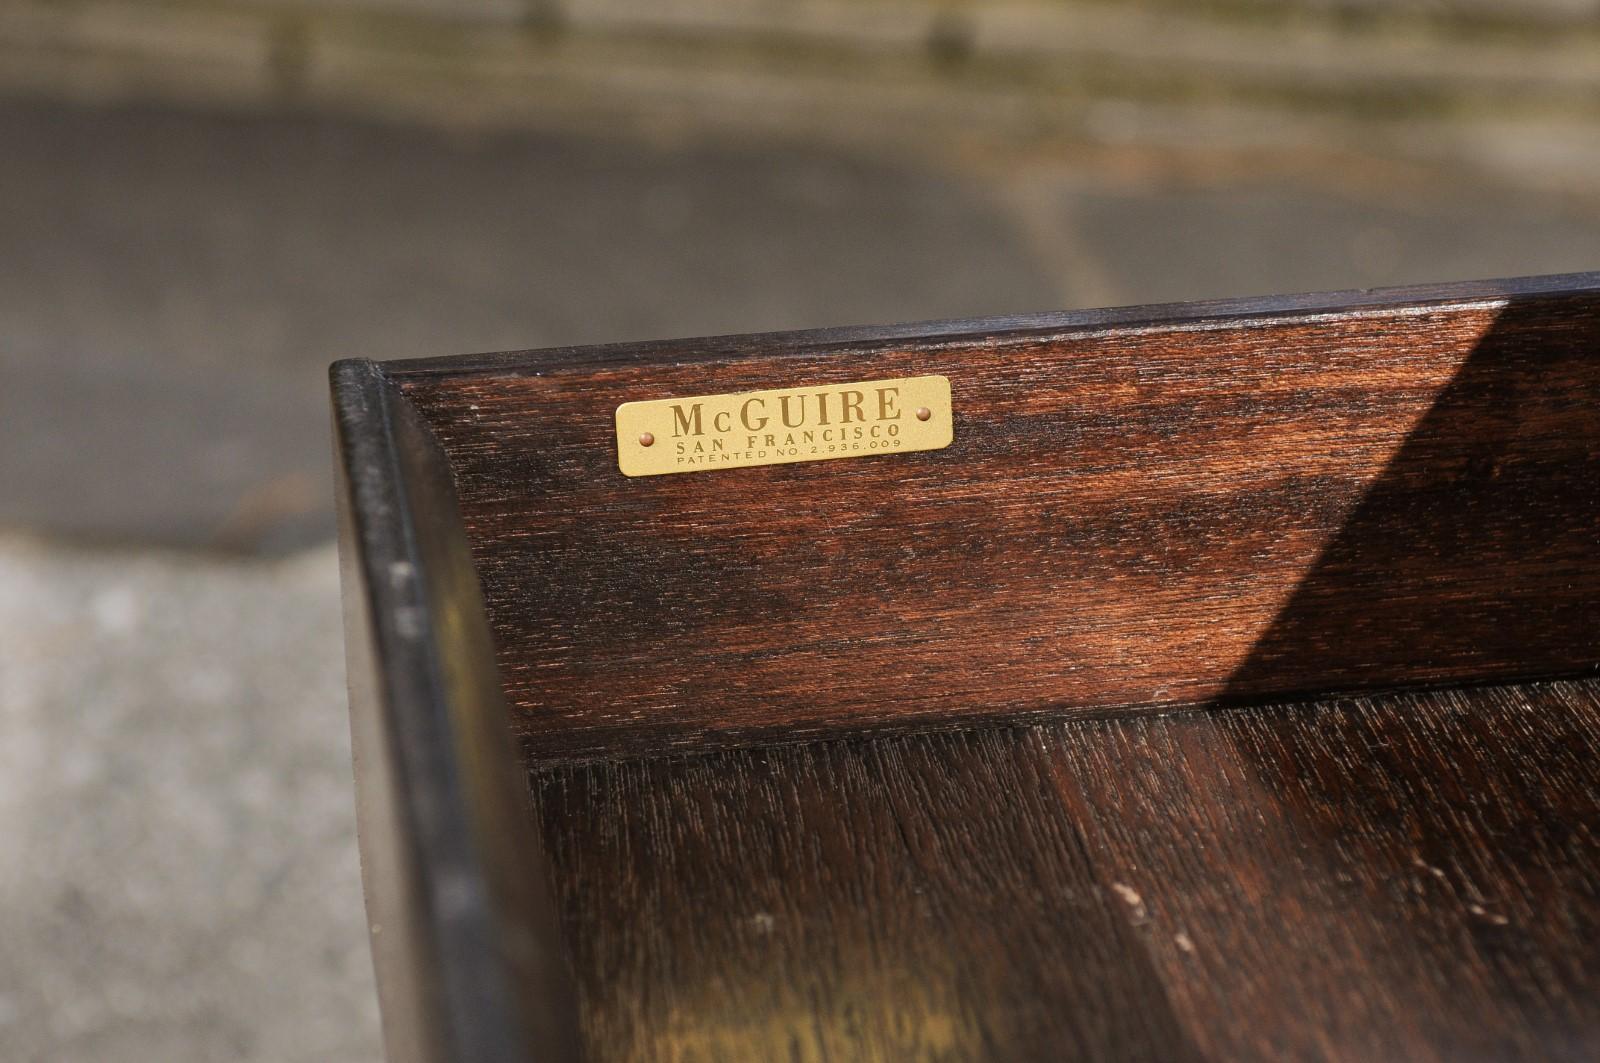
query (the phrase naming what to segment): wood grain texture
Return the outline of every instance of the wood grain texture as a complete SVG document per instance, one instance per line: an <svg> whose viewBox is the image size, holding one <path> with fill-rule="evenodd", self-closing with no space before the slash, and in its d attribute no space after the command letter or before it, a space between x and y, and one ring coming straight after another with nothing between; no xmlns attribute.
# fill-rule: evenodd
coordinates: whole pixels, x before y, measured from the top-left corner
<svg viewBox="0 0 1600 1063"><path fill-rule="evenodd" d="M890 735L642 760L545 766L532 776L576 975L588 1058L612 1060L1011 1060L1108 1059L1319 1060L1594 1059L1600 1043L1600 683L1580 681L918 735Z"/></svg>
<svg viewBox="0 0 1600 1063"><path fill-rule="evenodd" d="M516 727L538 757L590 756L873 726L926 727L985 717L1080 714L1312 692L1581 673L1596 666L1600 602L1600 282L1590 277L1348 297L1343 307L1303 300L962 324L920 335L890 330L696 341L389 367L436 434L451 464ZM956 442L943 451L636 480L617 472L610 418L621 401L929 373L952 380Z"/></svg>
<svg viewBox="0 0 1600 1063"><path fill-rule="evenodd" d="M365 789L401 861L372 886L406 897L418 947L396 953L433 1058L584 1058L612 1060L1587 1059L1600 1055L1600 513L1600 274L1478 285L869 330L729 338L348 368L339 406L357 651L390 773ZM931 373L953 383L956 442L937 452L627 480L616 470L611 411L625 400ZM538 829L526 832L503 783L505 715L521 739ZM560 930L538 918L542 895L525 871L546 855ZM560 937L577 992L551 960Z"/></svg>

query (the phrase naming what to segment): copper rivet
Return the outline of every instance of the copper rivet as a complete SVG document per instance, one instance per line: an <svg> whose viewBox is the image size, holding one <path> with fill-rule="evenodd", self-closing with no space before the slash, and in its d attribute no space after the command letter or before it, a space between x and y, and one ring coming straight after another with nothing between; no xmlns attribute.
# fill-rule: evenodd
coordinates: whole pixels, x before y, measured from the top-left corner
<svg viewBox="0 0 1600 1063"><path fill-rule="evenodd" d="M655 437L652 433L646 432L639 435L639 442L642 447L651 447L655 441Z"/></svg>
<svg viewBox="0 0 1600 1063"><path fill-rule="evenodd" d="M927 421L931 416L931 412L929 408L925 407L919 407L915 412L915 416L922 421Z"/></svg>

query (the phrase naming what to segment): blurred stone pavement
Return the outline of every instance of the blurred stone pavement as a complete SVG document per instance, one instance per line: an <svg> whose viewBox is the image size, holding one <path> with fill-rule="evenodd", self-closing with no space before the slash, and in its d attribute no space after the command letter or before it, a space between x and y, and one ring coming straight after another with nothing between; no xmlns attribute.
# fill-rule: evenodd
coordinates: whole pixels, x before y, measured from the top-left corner
<svg viewBox="0 0 1600 1063"><path fill-rule="evenodd" d="M8 1061L370 1060L378 1058L375 999L360 906L361 886L354 849L336 569L331 546L320 546L286 560L245 563L157 551L77 549L0 535L0 831L8 856L0 864L0 1056Z"/></svg>
<svg viewBox="0 0 1600 1063"><path fill-rule="evenodd" d="M1600 262L1600 199L1551 193L1462 170L1378 159L1335 168L1307 159L1100 150L928 155L751 137L425 127L303 112L255 113L0 99L0 838L0 1060L376 1060L379 1048L354 839L332 521L325 368L339 356L392 357L1594 269Z"/></svg>

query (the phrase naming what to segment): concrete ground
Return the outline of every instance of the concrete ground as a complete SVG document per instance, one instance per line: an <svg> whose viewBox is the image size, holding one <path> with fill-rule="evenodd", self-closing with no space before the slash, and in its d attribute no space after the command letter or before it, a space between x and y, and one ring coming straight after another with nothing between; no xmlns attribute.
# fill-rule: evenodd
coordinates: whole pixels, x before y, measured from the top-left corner
<svg viewBox="0 0 1600 1063"><path fill-rule="evenodd" d="M8 855L0 870L0 1057L9 1061L374 1060L380 1054L353 833L336 564L326 544L286 560L239 562L145 549L82 550L8 535L0 539L0 827Z"/></svg>
<svg viewBox="0 0 1600 1063"><path fill-rule="evenodd" d="M1594 208L1447 173L1205 165L1111 156L983 159L850 155L756 142L629 141L601 134L455 134L323 118L94 109L0 101L0 741L0 816L10 858L0 865L0 1060L361 1060L379 1053L353 833L336 577L331 547L324 367L342 355L400 357L569 343L938 317L1596 268L1600 218Z"/></svg>

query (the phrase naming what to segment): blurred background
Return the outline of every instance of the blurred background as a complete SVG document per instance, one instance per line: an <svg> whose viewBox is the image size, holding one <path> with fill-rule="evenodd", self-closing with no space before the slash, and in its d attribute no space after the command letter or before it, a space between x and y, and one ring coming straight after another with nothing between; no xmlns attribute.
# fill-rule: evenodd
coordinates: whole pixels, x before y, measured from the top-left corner
<svg viewBox="0 0 1600 1063"><path fill-rule="evenodd" d="M380 358L1594 269L1600 266L1600 0L73 0L0 0L0 1060L377 1060L380 1049L355 850L332 520L325 367L339 356Z"/></svg>

